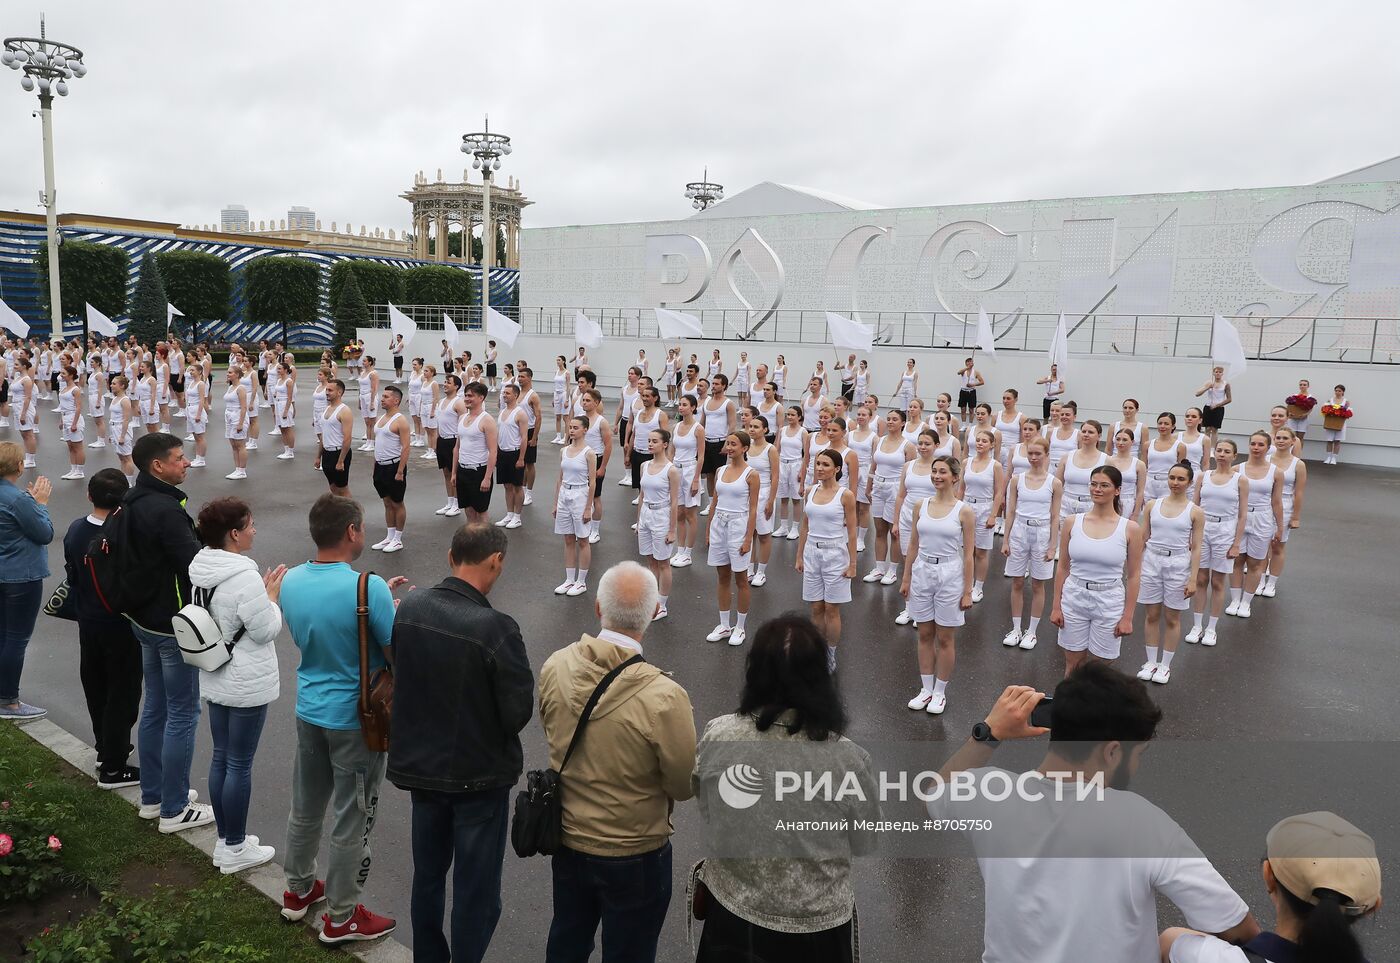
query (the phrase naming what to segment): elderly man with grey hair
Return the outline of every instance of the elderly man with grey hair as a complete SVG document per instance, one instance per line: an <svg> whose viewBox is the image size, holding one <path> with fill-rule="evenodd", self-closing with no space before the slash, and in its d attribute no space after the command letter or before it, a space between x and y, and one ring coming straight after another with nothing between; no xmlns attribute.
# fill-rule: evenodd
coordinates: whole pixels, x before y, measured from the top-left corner
<svg viewBox="0 0 1400 963"><path fill-rule="evenodd" d="M550 766L563 773L563 846L552 859L554 913L545 954L547 963L588 960L600 922L603 930L603 961L655 961L659 936L671 897L672 859L670 814L675 802L692 798L690 775L695 762L696 732L689 696L680 685L642 657L642 638L657 610L658 588L652 572L630 560L611 567L599 582L596 605L601 629L552 654L540 671L540 713L549 746ZM585 730L565 768L564 759L584 708L595 691L601 691Z"/></svg>

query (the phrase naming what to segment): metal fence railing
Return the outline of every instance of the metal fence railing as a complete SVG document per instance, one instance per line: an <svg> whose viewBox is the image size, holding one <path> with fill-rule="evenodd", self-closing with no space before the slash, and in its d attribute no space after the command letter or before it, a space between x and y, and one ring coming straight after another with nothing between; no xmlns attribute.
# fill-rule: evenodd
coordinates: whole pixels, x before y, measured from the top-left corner
<svg viewBox="0 0 1400 963"><path fill-rule="evenodd" d="M1400 364L1400 319L1267 317L1246 316L1230 318L1240 333L1246 355L1251 359L1379 364ZM1070 353L1202 359L1211 357L1213 317L1198 315L1089 315L1066 316ZM701 320L705 340L768 343L829 344L830 340L823 310L779 310L766 320L757 320L755 311L697 308L686 312ZM899 348L974 348L977 338L977 314L909 312L862 312L859 319L875 328L877 345ZM522 333L573 337L575 312L581 311L600 325L605 337L661 340L654 314L651 308L503 308L500 312L522 324ZM1018 313L991 317L998 350L1047 351L1058 323L1058 314ZM444 312L461 331L483 331L480 306L399 306L422 330L442 330ZM388 306L374 305L371 309L374 327L388 328Z"/></svg>

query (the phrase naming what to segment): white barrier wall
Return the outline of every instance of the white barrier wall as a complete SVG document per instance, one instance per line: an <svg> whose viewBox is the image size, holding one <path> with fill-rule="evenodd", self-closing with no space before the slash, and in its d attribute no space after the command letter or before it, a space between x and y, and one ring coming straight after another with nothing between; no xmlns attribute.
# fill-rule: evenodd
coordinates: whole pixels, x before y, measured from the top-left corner
<svg viewBox="0 0 1400 963"><path fill-rule="evenodd" d="M1333 365L1281 362L1251 362L1247 372L1232 385L1233 400L1224 423L1224 433L1238 439L1267 424L1269 408L1294 392L1301 377L1312 381L1312 393L1325 403L1335 383L1344 383L1356 416L1350 421L1342 461L1400 468L1400 427L1390 406L1400 392L1400 368L1383 365ZM1065 375L1067 398L1078 401L1080 416L1110 423L1120 417L1121 400L1131 396L1141 403L1140 419L1151 425L1161 410L1180 412L1199 401L1193 394L1210 375L1209 365L1201 361L1104 355L1072 356ZM837 357L829 346L782 343L753 343L690 340L680 343L684 360L696 353L703 373L712 349L718 348L731 375L741 350L749 350L751 364L772 363L778 352L786 356L790 382L799 393L820 357L830 372L833 391L840 388L833 366ZM967 355L963 350L879 349L869 357L872 391L886 402L907 357L915 357L920 374L920 395L929 403L941 390L956 395L958 383L955 373ZM1019 390L1022 410L1039 418L1044 390L1034 383L1049 370L1044 354L1002 350L994 359L978 353L976 363L987 381L978 398L998 409L1003 388ZM626 368L636 361L638 348L647 350L651 375L659 379L668 345L661 340L611 339L588 355L603 388L614 388L625 380ZM556 354L572 359L577 347L571 338L521 334L513 349L501 349L500 362L528 359L535 373L537 389L548 396ZM389 332L384 329L361 329L360 334L381 371L393 369L387 350ZM423 331L407 346L406 357L422 356L436 364L440 351L440 331ZM1322 416L1314 408L1306 443L1307 457L1321 457ZM476 334L462 338L460 347L472 350L475 361L484 358L486 337Z"/></svg>

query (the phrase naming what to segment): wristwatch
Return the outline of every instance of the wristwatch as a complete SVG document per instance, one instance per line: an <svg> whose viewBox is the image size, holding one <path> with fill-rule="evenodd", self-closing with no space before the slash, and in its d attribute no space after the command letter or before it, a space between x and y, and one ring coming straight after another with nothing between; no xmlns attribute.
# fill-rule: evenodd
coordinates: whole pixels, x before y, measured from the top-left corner
<svg viewBox="0 0 1400 963"><path fill-rule="evenodd" d="M993 748L999 745L1000 740L995 738L990 727L987 722L982 721L975 724L972 729L971 736L973 740Z"/></svg>

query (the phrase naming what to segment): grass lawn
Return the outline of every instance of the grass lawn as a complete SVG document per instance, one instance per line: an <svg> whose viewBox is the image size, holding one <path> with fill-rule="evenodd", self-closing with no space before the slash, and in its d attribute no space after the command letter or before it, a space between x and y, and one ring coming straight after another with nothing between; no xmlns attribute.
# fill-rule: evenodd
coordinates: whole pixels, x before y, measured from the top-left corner
<svg viewBox="0 0 1400 963"><path fill-rule="evenodd" d="M14 901L0 907L0 928L7 942L0 945L0 959L16 959L18 937L24 933L26 919L34 926L29 938L50 923L60 923L95 906L94 892L143 897L160 891L174 892L182 907L193 899L210 908L212 914L204 938L228 937L266 952L270 961L326 961L326 951L309 927L282 922L273 902L234 876L225 876L212 866L207 856L174 835L160 835L153 822L140 820L134 807L116 794L99 790L91 776L80 772L10 724L0 723L0 800L11 801L15 811L63 813L48 830L62 840L59 864L64 878L34 906ZM0 833L4 830L9 809L0 813ZM42 918L46 908L51 918Z"/></svg>

